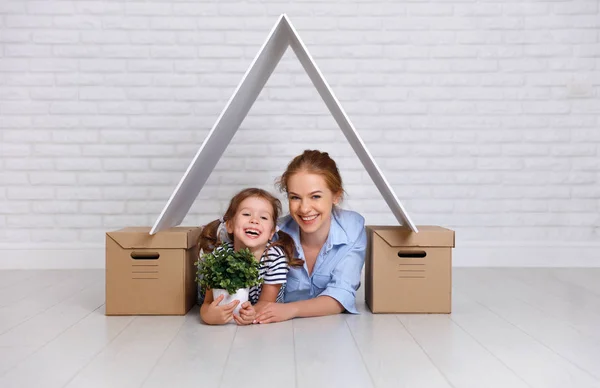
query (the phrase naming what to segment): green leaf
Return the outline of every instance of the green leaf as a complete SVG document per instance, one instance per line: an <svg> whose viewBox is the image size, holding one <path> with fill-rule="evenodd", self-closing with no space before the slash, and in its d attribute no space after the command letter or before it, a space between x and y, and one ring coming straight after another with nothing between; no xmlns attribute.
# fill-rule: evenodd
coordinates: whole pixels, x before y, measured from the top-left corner
<svg viewBox="0 0 600 388"><path fill-rule="evenodd" d="M203 255L197 263L197 272L196 276L198 284L202 290L219 288L227 290L230 294L234 294L239 288L248 288L262 283L262 279L258 279L259 273L259 263L249 249L246 248L236 252L226 244L222 244L221 249Z"/></svg>

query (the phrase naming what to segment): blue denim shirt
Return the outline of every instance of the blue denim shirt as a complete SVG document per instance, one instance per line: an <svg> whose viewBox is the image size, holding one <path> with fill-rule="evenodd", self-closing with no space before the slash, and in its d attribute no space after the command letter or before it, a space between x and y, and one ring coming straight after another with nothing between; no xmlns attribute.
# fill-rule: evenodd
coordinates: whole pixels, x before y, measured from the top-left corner
<svg viewBox="0 0 600 388"><path fill-rule="evenodd" d="M329 296L337 300L348 312L358 314L355 304L356 292L360 285L361 272L364 264L367 237L364 225L364 218L356 212L340 209L336 209L332 212L331 225L327 240L318 255L311 275L310 276L305 262L303 267L291 267L288 273L284 296L284 303L310 299L322 295ZM289 214L279 221L280 229L289 234L295 242L297 258L305 259L300 240L300 231L299 226Z"/></svg>

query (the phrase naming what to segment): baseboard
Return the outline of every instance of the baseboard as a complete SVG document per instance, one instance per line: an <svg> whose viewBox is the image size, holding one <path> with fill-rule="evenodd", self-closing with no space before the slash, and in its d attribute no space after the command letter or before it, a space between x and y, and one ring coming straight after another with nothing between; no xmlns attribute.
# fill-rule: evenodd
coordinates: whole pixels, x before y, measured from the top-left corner
<svg viewBox="0 0 600 388"><path fill-rule="evenodd" d="M461 242L453 251L453 267L600 267L600 243L587 242L583 243L525 242L479 242ZM105 268L105 252L103 246L93 245L79 245L75 247L62 244L16 245L0 244L0 269L56 269L79 268Z"/></svg>

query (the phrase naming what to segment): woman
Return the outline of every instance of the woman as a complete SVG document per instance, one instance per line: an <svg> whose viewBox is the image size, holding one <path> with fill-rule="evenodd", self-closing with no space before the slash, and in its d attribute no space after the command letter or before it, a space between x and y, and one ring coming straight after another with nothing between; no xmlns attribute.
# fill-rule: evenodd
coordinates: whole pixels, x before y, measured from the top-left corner
<svg viewBox="0 0 600 388"><path fill-rule="evenodd" d="M304 266L290 269L288 274L284 297L285 304L272 303L265 307L256 318L255 323L268 323L282 321L297 317L323 316L344 312L357 313L355 302L355 295L360 283L360 277L365 258L366 236L363 217L355 212L344 210L337 207L343 196L342 180L335 162L324 152L308 150L292 160L279 180L280 189L287 194L290 214L282 219L279 227L294 239L298 258L304 260Z"/></svg>

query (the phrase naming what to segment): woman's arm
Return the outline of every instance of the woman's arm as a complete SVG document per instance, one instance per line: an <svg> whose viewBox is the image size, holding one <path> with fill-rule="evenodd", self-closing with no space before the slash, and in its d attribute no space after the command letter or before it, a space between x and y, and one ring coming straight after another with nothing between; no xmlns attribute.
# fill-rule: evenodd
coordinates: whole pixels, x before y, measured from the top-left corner
<svg viewBox="0 0 600 388"><path fill-rule="evenodd" d="M307 317L332 315L340 313L344 311L344 307L334 298L327 296L319 296L315 298L307 300L288 303L287 304L292 310L293 314L293 318L298 317Z"/></svg>
<svg viewBox="0 0 600 388"><path fill-rule="evenodd" d="M342 311L347 311L351 313L358 313L356 306L356 291L360 285L361 273L364 266L366 249L366 232L363 228L362 232L358 237L351 249L349 250L332 271L332 277L324 291L320 293L319 297L323 297L327 296L337 301L342 307Z"/></svg>
<svg viewBox="0 0 600 388"><path fill-rule="evenodd" d="M328 296L319 296L312 299L301 301L286 303L269 303L263 308L261 313L256 316L254 323L271 323L283 321L298 317L314 317L338 314L344 311L344 307L339 302L333 298Z"/></svg>

